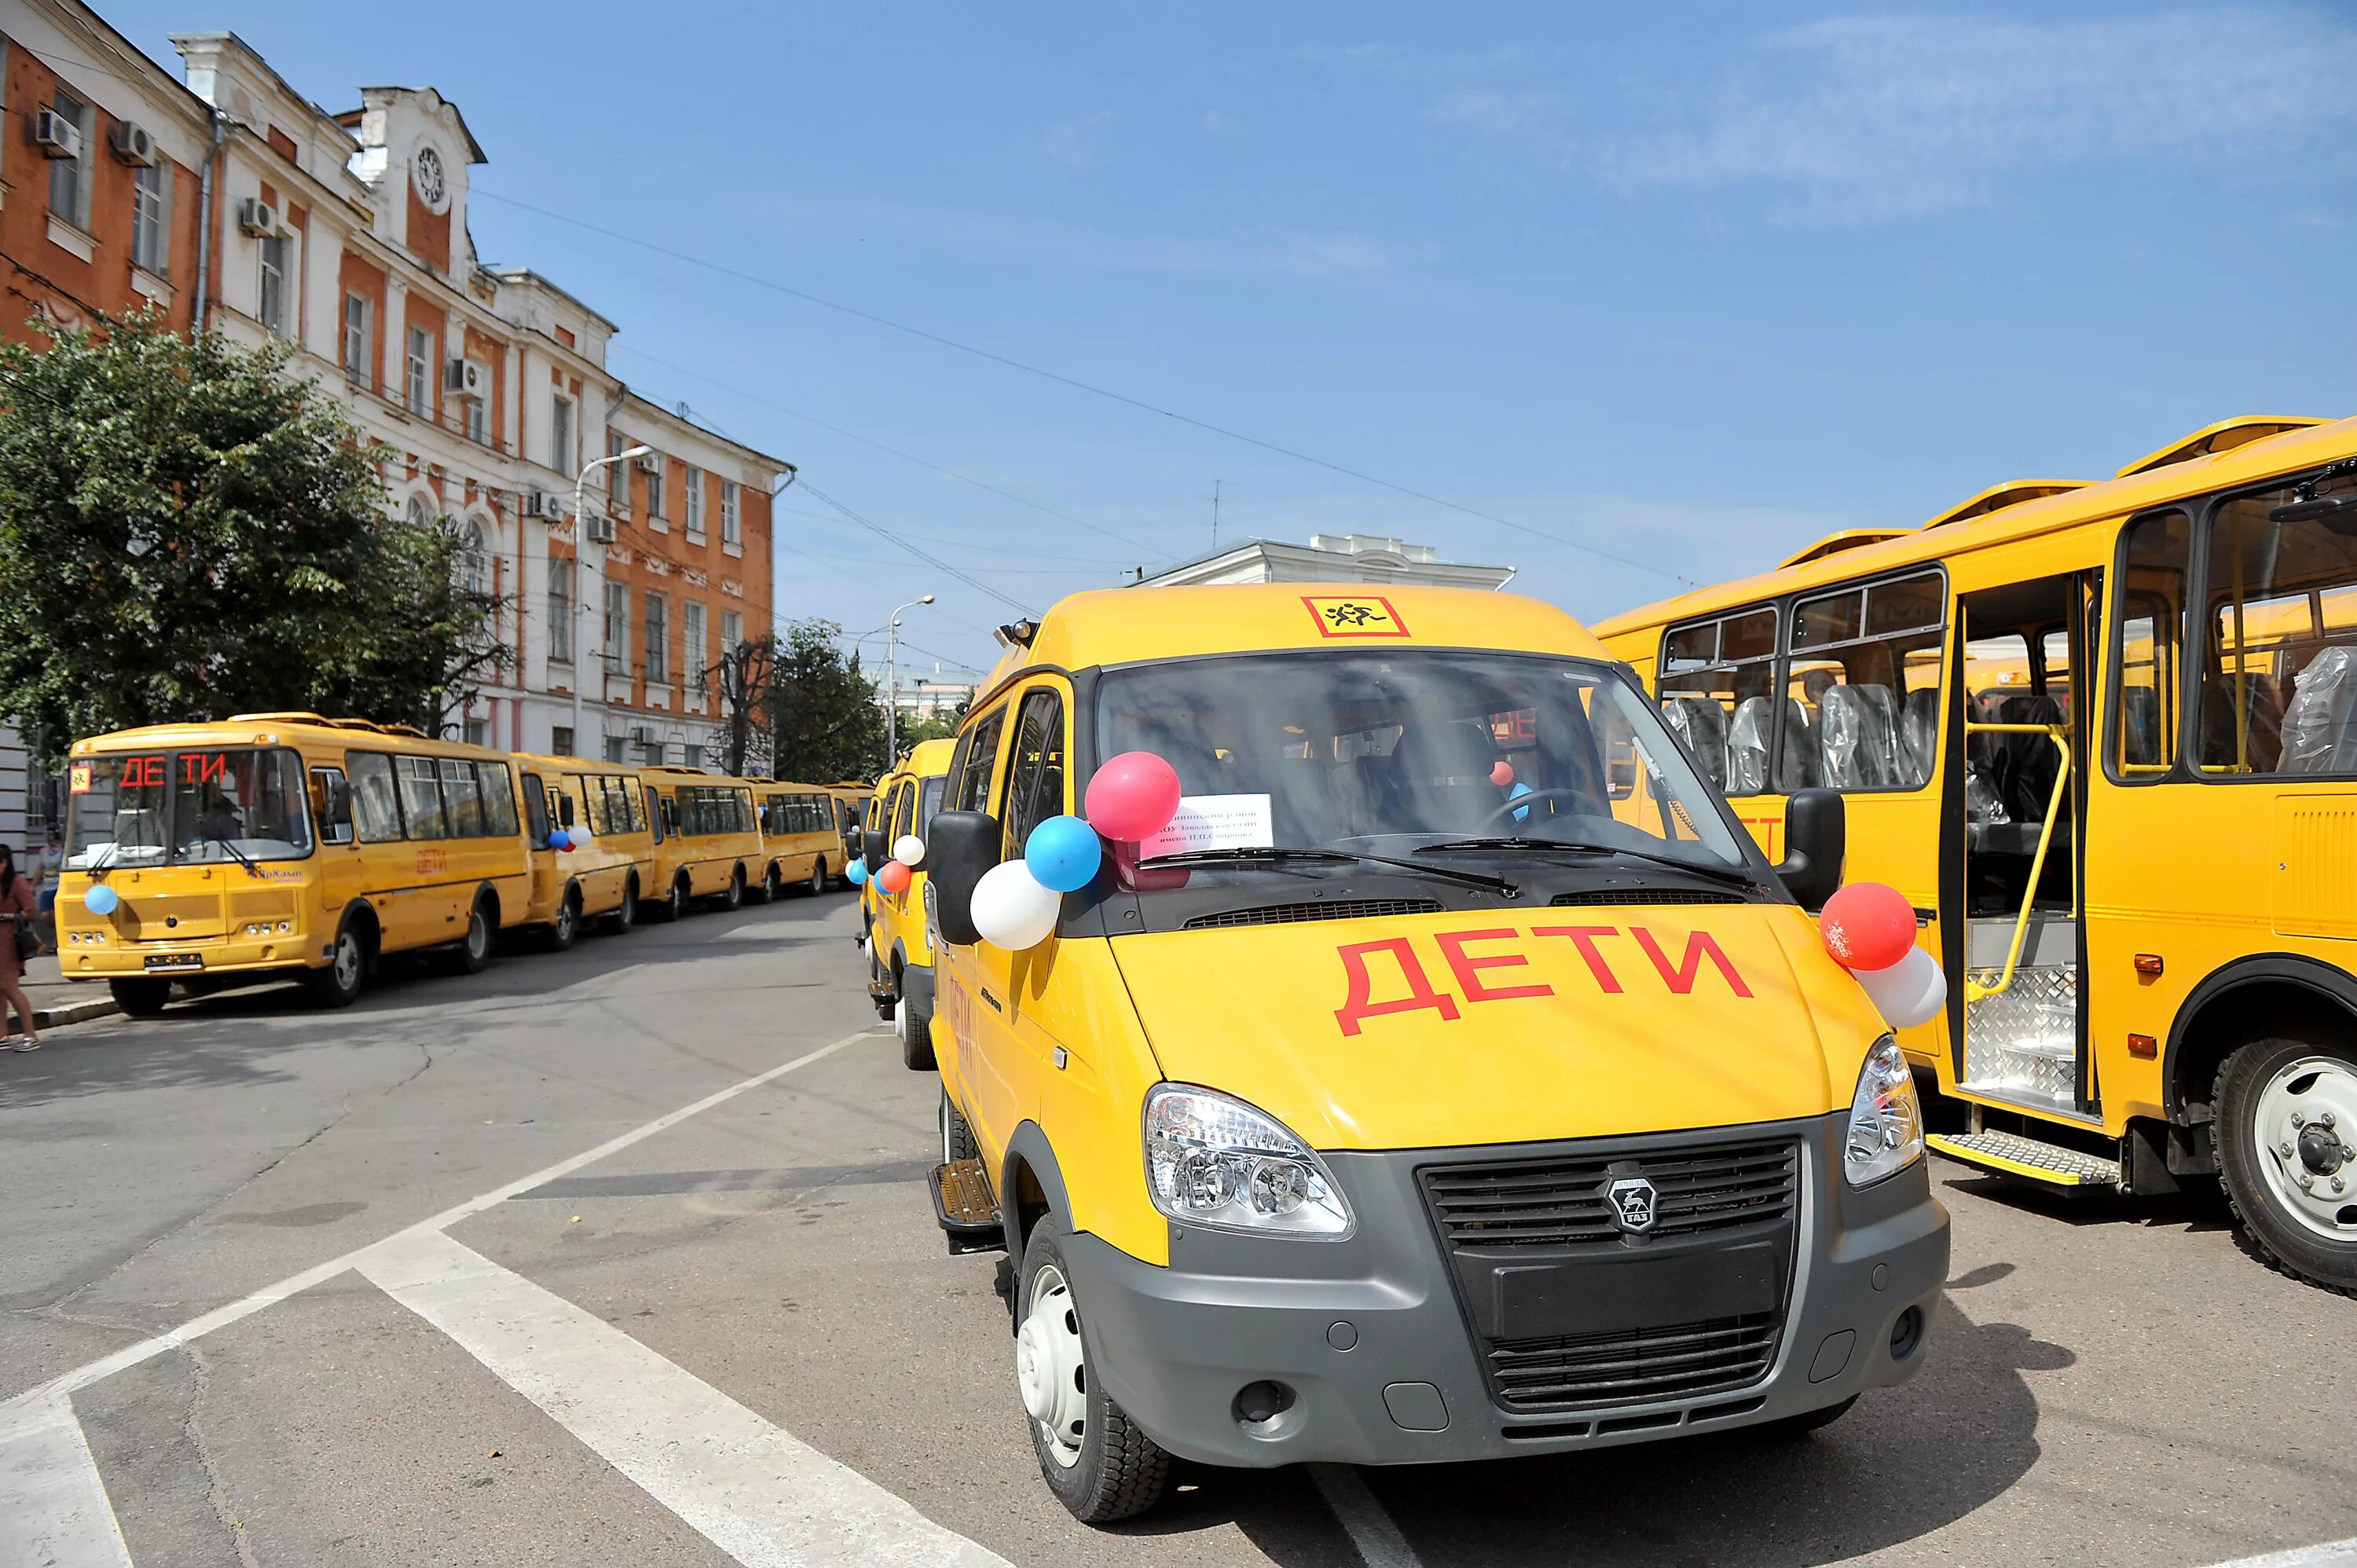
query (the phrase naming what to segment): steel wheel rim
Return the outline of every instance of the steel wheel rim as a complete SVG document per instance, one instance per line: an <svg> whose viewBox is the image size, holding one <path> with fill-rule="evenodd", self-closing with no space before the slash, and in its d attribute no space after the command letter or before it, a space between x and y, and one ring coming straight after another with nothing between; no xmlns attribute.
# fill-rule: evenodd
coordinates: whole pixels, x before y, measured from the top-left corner
<svg viewBox="0 0 2357 1568"><path fill-rule="evenodd" d="M821 894L825 890L826 877L824 862L821 860L814 865L809 885L812 894Z"/></svg>
<svg viewBox="0 0 2357 1568"><path fill-rule="evenodd" d="M359 983L361 962L361 948L356 935L348 930L339 934L333 961L333 973L339 988L344 990L353 989Z"/></svg>
<svg viewBox="0 0 2357 1568"><path fill-rule="evenodd" d="M558 937L560 941L569 941L574 936L577 923L577 907L574 900L568 897L561 903L558 918Z"/></svg>
<svg viewBox="0 0 2357 1568"><path fill-rule="evenodd" d="M467 946L470 956L480 957L486 954L488 947L488 925L481 909L476 908L470 915L466 939Z"/></svg>
<svg viewBox="0 0 2357 1568"><path fill-rule="evenodd" d="M2333 1057L2309 1056L2290 1061L2272 1074L2255 1100L2251 1128L2258 1165L2277 1208L2313 1234L2342 1245L2357 1245L2357 1067Z"/></svg>
<svg viewBox="0 0 2357 1568"><path fill-rule="evenodd" d="M1050 1456L1060 1467L1069 1469L1078 1464L1085 1439L1085 1364L1076 1308L1068 1283L1057 1264L1046 1263L1033 1275L1027 1315L1017 1342L1017 1382L1026 1408Z"/></svg>

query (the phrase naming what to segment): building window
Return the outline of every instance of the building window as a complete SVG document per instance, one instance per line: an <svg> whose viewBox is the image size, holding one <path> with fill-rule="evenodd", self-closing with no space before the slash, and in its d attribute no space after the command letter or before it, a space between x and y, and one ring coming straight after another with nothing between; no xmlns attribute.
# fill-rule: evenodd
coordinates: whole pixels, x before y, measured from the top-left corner
<svg viewBox="0 0 2357 1568"><path fill-rule="evenodd" d="M609 504L609 512L627 510L629 503L629 476L630 466L629 462L616 461L606 467L606 491ZM630 444L619 434L608 431L607 448L608 456L618 456Z"/></svg>
<svg viewBox="0 0 2357 1568"><path fill-rule="evenodd" d="M684 606L682 674L683 681L701 690L706 686L709 657L706 646L706 607L701 601L690 601Z"/></svg>
<svg viewBox="0 0 2357 1568"><path fill-rule="evenodd" d="M701 768L703 765L704 748L700 744L691 742L683 744L684 764L691 768Z"/></svg>
<svg viewBox="0 0 2357 1568"><path fill-rule="evenodd" d="M468 593L479 596L490 592L490 556L484 533L479 522L468 522L466 527L459 560L459 575L461 583Z"/></svg>
<svg viewBox="0 0 2357 1568"><path fill-rule="evenodd" d="M724 544L741 544L741 518L740 488L736 481L723 479L721 487L721 534Z"/></svg>
<svg viewBox="0 0 2357 1568"><path fill-rule="evenodd" d="M743 618L740 611L724 610L721 618L721 652L724 657L733 652L743 641Z"/></svg>
<svg viewBox="0 0 2357 1568"><path fill-rule="evenodd" d="M575 756L575 732L569 725L554 725L551 734L551 750L554 755Z"/></svg>
<svg viewBox="0 0 2357 1568"><path fill-rule="evenodd" d="M273 235L260 242L260 284L257 318L267 330L281 336L287 336L286 280L289 243L283 235Z"/></svg>
<svg viewBox="0 0 2357 1568"><path fill-rule="evenodd" d="M667 682L670 678L668 657L667 607L664 596L651 591L645 597L644 641L645 645L645 673L648 682Z"/></svg>
<svg viewBox="0 0 2357 1568"><path fill-rule="evenodd" d="M466 399L465 413L466 434L468 439L483 445L489 446L487 400L480 397Z"/></svg>
<svg viewBox="0 0 2357 1568"><path fill-rule="evenodd" d="M684 492L683 515L685 528L690 540L701 540L705 532L704 503L704 472L696 467L689 466L684 468L683 480Z"/></svg>
<svg viewBox="0 0 2357 1568"><path fill-rule="evenodd" d="M647 512L650 520L660 520L666 516L664 489L665 467L663 457L659 454L647 460L651 465L647 471Z"/></svg>
<svg viewBox="0 0 2357 1568"><path fill-rule="evenodd" d="M463 725L463 737L465 744L472 746L488 746L490 741L488 720L467 718Z"/></svg>
<svg viewBox="0 0 2357 1568"><path fill-rule="evenodd" d="M372 379L370 374L372 337L372 301L364 295L354 292L347 294L344 305L342 350L342 364L347 378L356 383L368 386Z"/></svg>
<svg viewBox="0 0 2357 1568"><path fill-rule="evenodd" d="M606 762L620 764L627 762L627 751L628 742L624 736L607 736L604 743Z"/></svg>
<svg viewBox="0 0 2357 1568"><path fill-rule="evenodd" d="M575 613L575 583L576 563L570 558L554 558L549 563L548 610L548 653L552 660L568 662L572 661ZM558 749L570 755L569 746Z"/></svg>
<svg viewBox="0 0 2357 1568"><path fill-rule="evenodd" d="M562 473L569 475L575 473L574 452L574 404L567 399L560 397L554 400L551 433L551 448L550 466Z"/></svg>
<svg viewBox="0 0 2357 1568"><path fill-rule="evenodd" d="M609 582L605 585L604 647L607 668L610 673L628 674L630 667L630 639L628 587L623 584Z"/></svg>
<svg viewBox="0 0 2357 1568"><path fill-rule="evenodd" d="M413 328L408 330L405 372L405 405L410 413L421 416L430 416L432 410L431 360L431 340L428 333L422 328Z"/></svg>
<svg viewBox="0 0 2357 1568"><path fill-rule="evenodd" d="M82 152L72 157L49 157L49 211L79 228L87 228L89 220L90 182L89 174L91 115L87 106L60 92L49 105L51 112L79 133Z"/></svg>
<svg viewBox="0 0 2357 1568"><path fill-rule="evenodd" d="M159 157L156 164L135 169L133 249L133 263L160 276L168 272L168 225L167 220L170 165Z"/></svg>

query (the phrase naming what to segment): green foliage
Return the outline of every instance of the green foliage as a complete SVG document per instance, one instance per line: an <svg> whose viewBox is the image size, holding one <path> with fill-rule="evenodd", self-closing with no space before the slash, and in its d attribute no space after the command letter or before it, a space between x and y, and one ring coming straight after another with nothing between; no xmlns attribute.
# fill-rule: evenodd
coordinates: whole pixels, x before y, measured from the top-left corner
<svg viewBox="0 0 2357 1568"><path fill-rule="evenodd" d="M838 623L813 618L790 623L773 643L763 705L771 739L773 774L778 778L822 783L877 778L884 768L884 717L855 651L847 660L837 644L843 630Z"/></svg>
<svg viewBox="0 0 2357 1568"><path fill-rule="evenodd" d="M47 351L0 345L0 709L33 735L51 763L71 737L153 723L222 717L236 712L304 708L436 727L450 703L500 661L490 628L496 600L458 582L460 539L449 525L388 517L379 459L328 397L286 375L284 348L246 351L213 334L181 338L150 313L60 335Z"/></svg>

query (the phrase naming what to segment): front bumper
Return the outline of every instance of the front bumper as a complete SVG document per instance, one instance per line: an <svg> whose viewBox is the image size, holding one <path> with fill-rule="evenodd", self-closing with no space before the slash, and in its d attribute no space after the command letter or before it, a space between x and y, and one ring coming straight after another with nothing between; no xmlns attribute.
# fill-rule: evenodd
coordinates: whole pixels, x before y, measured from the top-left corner
<svg viewBox="0 0 2357 1568"><path fill-rule="evenodd" d="M1786 1134L1798 1139L1801 1177L1781 1334L1766 1374L1742 1387L1649 1402L1544 1410L1511 1409L1495 1396L1415 1175L1424 1166L1588 1153L1609 1142L1323 1156L1353 1207L1358 1230L1340 1243L1254 1238L1173 1225L1170 1267L1148 1265L1088 1235L1065 1242L1092 1375L1139 1426L1170 1452L1198 1462L1256 1468L1308 1461L1379 1464L1459 1460L1616 1444L1792 1417L1909 1378L1921 1364L1949 1259L1948 1214L1931 1196L1925 1162L1866 1190L1846 1188L1838 1172L1844 1116L1697 1134L1697 1138ZM1291 1391L1292 1403L1272 1418L1247 1424L1236 1412L1240 1391L1267 1380ZM1913 1343L1894 1356L1893 1333L1912 1308ZM1649 1321L1671 1325L1693 1311L1671 1300Z"/></svg>
<svg viewBox="0 0 2357 1568"><path fill-rule="evenodd" d="M323 967L333 954L321 952L320 942L298 932L257 939L198 938L184 944L156 942L61 945L57 951L62 979L92 981L147 976L185 981L205 975L250 974ZM184 958L192 954L200 961L197 967L150 969L146 961L151 956Z"/></svg>

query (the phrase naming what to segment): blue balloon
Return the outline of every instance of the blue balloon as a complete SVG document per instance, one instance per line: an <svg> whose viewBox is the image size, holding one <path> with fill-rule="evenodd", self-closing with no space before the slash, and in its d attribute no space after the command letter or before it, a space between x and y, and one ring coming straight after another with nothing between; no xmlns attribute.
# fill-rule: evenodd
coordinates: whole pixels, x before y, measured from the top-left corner
<svg viewBox="0 0 2357 1568"><path fill-rule="evenodd" d="M1025 861L1035 880L1057 893L1071 893L1087 886L1095 875L1103 857L1103 847L1096 831L1084 819L1071 815L1057 815L1037 824L1026 843Z"/></svg>
<svg viewBox="0 0 2357 1568"><path fill-rule="evenodd" d="M100 883L92 886L85 895L85 906L91 913L101 916L108 915L117 908L121 901L119 894L107 884Z"/></svg>
<svg viewBox="0 0 2357 1568"><path fill-rule="evenodd" d="M570 841L566 831L562 828L552 829L547 837L547 847L553 850L562 850L569 847Z"/></svg>
<svg viewBox="0 0 2357 1568"><path fill-rule="evenodd" d="M867 878L867 872L862 858L850 861L845 870L846 878L853 886L864 886Z"/></svg>
<svg viewBox="0 0 2357 1568"><path fill-rule="evenodd" d="M1508 792L1509 800L1518 799L1534 793L1533 789L1526 784L1518 781L1511 787ZM1512 813L1515 821L1519 822L1526 821L1529 815L1530 808L1526 806L1515 809Z"/></svg>

